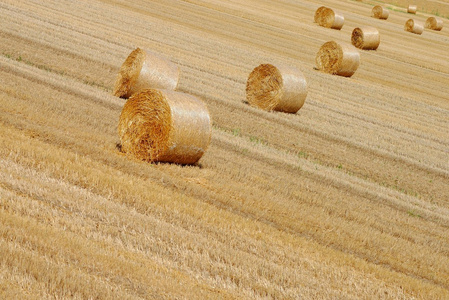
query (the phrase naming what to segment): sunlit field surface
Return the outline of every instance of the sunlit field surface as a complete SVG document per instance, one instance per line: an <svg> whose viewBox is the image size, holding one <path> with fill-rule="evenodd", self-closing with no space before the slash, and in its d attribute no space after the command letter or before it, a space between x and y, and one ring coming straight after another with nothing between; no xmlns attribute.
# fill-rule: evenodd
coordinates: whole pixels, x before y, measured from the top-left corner
<svg viewBox="0 0 449 300"><path fill-rule="evenodd" d="M0 11L0 299L138 299L449 299L449 19L445 18L443 31L425 30L421 36L404 31L404 24L410 17L425 23L438 1L419 1L418 14L409 16L399 1L392 6L387 21L370 17L374 1L171 0L77 0L1 0ZM195 95L206 103L213 121L212 142L201 160L194 166L142 162L120 151L117 129L119 115L126 100L112 96L113 85L121 64L136 46L162 54L180 67L179 91ZM308 97L297 114L261 111L246 104L245 87L249 72L261 63L286 64L300 69L308 81ZM315 69L315 55L324 42L350 43L352 29L366 25L377 27L382 39L377 51L360 51L360 66L351 78L329 75ZM343 30L326 29L312 22L316 8L324 4L345 15ZM442 0L437 14L449 14Z"/></svg>

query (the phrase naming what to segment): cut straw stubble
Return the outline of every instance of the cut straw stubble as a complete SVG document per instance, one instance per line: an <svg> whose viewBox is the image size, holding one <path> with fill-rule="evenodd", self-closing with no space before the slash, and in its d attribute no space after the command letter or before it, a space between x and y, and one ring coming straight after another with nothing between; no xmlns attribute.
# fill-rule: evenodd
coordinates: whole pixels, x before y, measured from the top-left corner
<svg viewBox="0 0 449 300"><path fill-rule="evenodd" d="M358 67L360 63L360 55L357 49L351 45L340 45L334 41L330 41L322 45L318 52L316 56L316 60L317 68L327 73L341 76L350 77L354 74Z"/></svg>
<svg viewBox="0 0 449 300"><path fill-rule="evenodd" d="M206 105L200 99L188 94L167 90L148 89L133 95L125 104L121 113L118 126L118 131L123 152L134 155L138 159L150 162L169 162L183 164L194 164L200 159L207 149L211 138L211 119Z"/></svg>
<svg viewBox="0 0 449 300"><path fill-rule="evenodd" d="M131 52L120 68L116 81L113 93L116 96L123 98L128 98L134 94L146 89L152 88L157 89L166 89L173 90L177 87L179 76L179 70L178 66L167 59L155 53L138 48Z"/></svg>
<svg viewBox="0 0 449 300"><path fill-rule="evenodd" d="M261 64L252 71L248 78L246 88L246 96L249 104L267 111L278 111L290 113L295 113L303 106L307 96L307 83L305 78L301 71L293 67L283 65Z"/></svg>

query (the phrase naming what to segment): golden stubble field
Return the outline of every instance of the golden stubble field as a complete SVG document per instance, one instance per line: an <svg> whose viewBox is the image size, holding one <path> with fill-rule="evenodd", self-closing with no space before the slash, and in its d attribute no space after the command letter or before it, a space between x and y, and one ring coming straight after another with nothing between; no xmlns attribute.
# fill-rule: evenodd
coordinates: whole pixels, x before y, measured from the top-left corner
<svg viewBox="0 0 449 300"><path fill-rule="evenodd" d="M53 0L3 0L0 4L0 242L0 299L98 298L143 299L448 299L449 291L449 19L441 32L424 31L421 36L405 32L402 27L410 15L392 9L388 21L370 18L373 1L245 1L193 0L189 1ZM124 100L111 96L115 77L122 62L136 46L164 54L181 67L179 89L204 99L213 119L212 143L198 165L147 164L133 159L118 151L117 122ZM297 114L269 113L251 107L244 102L247 75L260 63L285 63L299 68L308 80L309 92L305 105ZM351 30L362 25L376 26L382 35L378 51L361 52L361 65L352 78L327 75L314 69L315 54L325 41L350 42ZM346 23L341 31L319 27L313 23L314 11L323 4L344 14ZM424 22L429 15L419 12L414 18Z"/></svg>

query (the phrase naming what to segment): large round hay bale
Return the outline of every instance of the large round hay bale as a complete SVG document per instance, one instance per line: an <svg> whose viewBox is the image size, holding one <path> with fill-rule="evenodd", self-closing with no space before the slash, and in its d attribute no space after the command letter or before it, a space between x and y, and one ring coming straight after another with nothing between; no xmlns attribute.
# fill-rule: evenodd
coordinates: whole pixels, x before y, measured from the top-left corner
<svg viewBox="0 0 449 300"><path fill-rule="evenodd" d="M425 24L425 28L431 29L432 30L441 31L443 27L443 20L439 18L431 17L430 17L426 20Z"/></svg>
<svg viewBox="0 0 449 300"><path fill-rule="evenodd" d="M372 10L373 17L378 19L382 19L386 20L388 18L389 14L389 10L379 5L376 6L374 6Z"/></svg>
<svg viewBox="0 0 449 300"><path fill-rule="evenodd" d="M207 107L202 101L192 95L168 90L147 89L135 94L128 99L123 108L119 119L118 130L121 142L122 151L129 153L142 160L152 162L170 162L182 164L193 164L201 158L210 143L211 135L211 121Z"/></svg>
<svg viewBox="0 0 449 300"><path fill-rule="evenodd" d="M409 5L407 9L407 13L414 14L416 14L417 10L417 5Z"/></svg>
<svg viewBox="0 0 449 300"><path fill-rule="evenodd" d="M351 39L352 45L353 45L358 48L365 50L376 50L378 47L380 43L380 37L379 32L376 28L367 26L365 27L355 28L352 33Z"/></svg>
<svg viewBox="0 0 449 300"><path fill-rule="evenodd" d="M411 19L410 19L406 21L404 28L404 30L410 32L420 35L424 30L424 24L421 22Z"/></svg>
<svg viewBox="0 0 449 300"><path fill-rule="evenodd" d="M307 94L307 82L301 71L293 67L282 65L275 66L270 64L261 64L252 71L248 78L246 88L246 96L249 104L267 111L279 111L291 113L296 113L304 104Z"/></svg>
<svg viewBox="0 0 449 300"><path fill-rule="evenodd" d="M319 14L317 17L317 23L321 26L328 28L330 28L339 30L343 27L344 23L344 16L339 13L334 12L331 8L325 7L324 8L320 10Z"/></svg>
<svg viewBox="0 0 449 300"><path fill-rule="evenodd" d="M316 59L317 68L327 73L348 77L353 75L357 69L360 63L360 55L357 49L350 45L340 45L334 41L330 41L322 45L317 54Z"/></svg>
<svg viewBox="0 0 449 300"><path fill-rule="evenodd" d="M123 98L128 98L133 94L143 90L151 88L158 89L168 89L173 90L177 87L179 75L179 69L177 65L157 54L138 48L131 52L120 68L116 81L113 93L116 96Z"/></svg>
<svg viewBox="0 0 449 300"><path fill-rule="evenodd" d="M321 18L322 11L327 8L324 6L322 6L318 8L315 13L314 17L314 21L315 23L319 23L320 18Z"/></svg>

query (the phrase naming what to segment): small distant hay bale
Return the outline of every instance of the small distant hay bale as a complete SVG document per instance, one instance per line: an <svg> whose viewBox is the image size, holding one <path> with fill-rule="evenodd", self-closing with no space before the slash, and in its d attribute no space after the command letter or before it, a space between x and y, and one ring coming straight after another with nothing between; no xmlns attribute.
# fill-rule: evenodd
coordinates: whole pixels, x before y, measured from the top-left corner
<svg viewBox="0 0 449 300"><path fill-rule="evenodd" d="M211 119L206 105L200 99L188 94L167 90L148 89L135 94L128 99L123 108L119 119L118 130L121 142L122 151L132 154L138 159L150 162L169 162L183 164L194 164L200 159L208 147L211 139Z"/></svg>
<svg viewBox="0 0 449 300"><path fill-rule="evenodd" d="M360 55L357 49L350 45L340 45L334 41L330 41L322 45L318 52L316 56L316 63L318 69L330 74L338 75L342 76L349 77L353 75L357 69L360 63Z"/></svg>
<svg viewBox="0 0 449 300"><path fill-rule="evenodd" d="M416 14L417 10L417 5L409 5L407 9L407 13L414 14Z"/></svg>
<svg viewBox="0 0 449 300"><path fill-rule="evenodd" d="M432 30L441 31L443 27L443 20L439 18L431 17L430 17L426 20L425 24L425 28L431 29Z"/></svg>
<svg viewBox="0 0 449 300"><path fill-rule="evenodd" d="M355 28L352 33L351 39L352 45L360 49L367 50L376 50L378 47L380 43L380 37L379 32L376 28L367 26L365 27Z"/></svg>
<svg viewBox="0 0 449 300"><path fill-rule="evenodd" d="M406 21L404 28L405 31L414 33L420 35L423 33L424 29L424 24L421 22L411 19L410 19Z"/></svg>
<svg viewBox="0 0 449 300"><path fill-rule="evenodd" d="M327 8L324 6L322 6L318 8L315 13L314 17L314 21L315 23L319 23L319 19L321 18L322 11Z"/></svg>
<svg viewBox="0 0 449 300"><path fill-rule="evenodd" d="M373 17L379 19L384 19L384 20L388 19L389 13L388 9L385 8L379 5L375 6L374 6L372 10Z"/></svg>
<svg viewBox="0 0 449 300"><path fill-rule="evenodd" d="M317 23L321 26L328 28L336 29L339 30L343 27L344 23L344 16L338 13L334 12L331 8L325 7L324 7L318 12L318 16L316 17Z"/></svg>
<svg viewBox="0 0 449 300"><path fill-rule="evenodd" d="M248 78L246 88L246 97L249 104L267 111L280 111L290 113L296 113L304 104L307 94L307 82L301 71L293 67L282 65L276 66L269 64L261 64L252 71Z"/></svg>
<svg viewBox="0 0 449 300"><path fill-rule="evenodd" d="M179 75L179 69L177 65L157 54L138 48L132 51L120 68L116 81L113 93L116 96L123 98L128 98L132 95L142 90L151 88L158 89L166 89L173 90L177 87Z"/></svg>

